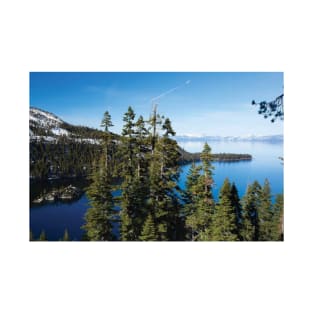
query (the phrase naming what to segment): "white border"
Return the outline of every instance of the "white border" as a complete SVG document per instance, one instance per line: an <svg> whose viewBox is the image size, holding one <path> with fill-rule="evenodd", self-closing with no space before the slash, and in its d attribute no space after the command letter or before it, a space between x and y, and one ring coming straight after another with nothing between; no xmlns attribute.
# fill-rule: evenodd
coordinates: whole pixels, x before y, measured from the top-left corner
<svg viewBox="0 0 313 313"><path fill-rule="evenodd" d="M311 99L312 48L310 44L312 21L309 1L199 1L72 1L29 1L3 1L0 6L1 40L1 131L2 145L1 154L3 199L1 221L1 294L0 311L5 312L93 312L97 311L116 312L280 312L287 311L312 312L312 305L308 285L312 280L311 227L312 222L310 152L312 130ZM285 225L286 239L284 243L100 243L28 243L28 76L30 71L283 71L285 75L285 101L286 105L285 134Z"/></svg>

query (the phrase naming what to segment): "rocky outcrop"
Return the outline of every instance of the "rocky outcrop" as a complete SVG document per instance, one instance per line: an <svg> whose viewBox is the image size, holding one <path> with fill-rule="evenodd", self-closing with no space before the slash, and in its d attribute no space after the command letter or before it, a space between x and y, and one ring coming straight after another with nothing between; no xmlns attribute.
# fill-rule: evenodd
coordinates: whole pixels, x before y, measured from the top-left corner
<svg viewBox="0 0 313 313"><path fill-rule="evenodd" d="M65 200L71 200L79 197L81 194L82 193L80 189L74 186L70 185L67 187L60 193L59 198Z"/></svg>
<svg viewBox="0 0 313 313"><path fill-rule="evenodd" d="M73 200L80 197L82 195L83 191L77 187L70 185L66 187L58 190L53 190L40 196L36 198L32 201L33 203L38 204L45 202L53 202L59 200L64 201L69 200Z"/></svg>

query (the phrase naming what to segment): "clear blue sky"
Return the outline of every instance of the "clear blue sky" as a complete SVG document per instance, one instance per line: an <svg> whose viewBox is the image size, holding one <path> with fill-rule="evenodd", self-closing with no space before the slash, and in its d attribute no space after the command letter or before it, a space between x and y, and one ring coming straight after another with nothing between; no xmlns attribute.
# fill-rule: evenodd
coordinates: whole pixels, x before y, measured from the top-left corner
<svg viewBox="0 0 313 313"><path fill-rule="evenodd" d="M252 100L260 101L264 100L271 101L283 92L283 73L279 72L270 73L266 72L243 72L233 73L221 72L214 73L206 72L115 72L111 73L63 72L31 72L30 77L30 105L40 108L53 113L70 123L98 128L104 111L109 110L114 126L113 131L120 132L122 125L122 117L129 105L133 107L137 116L142 115L147 118L151 111L151 100L159 95L163 95L156 99L160 113L170 118L177 135L219 135L223 136L234 135L239 136L252 134L260 135L283 134L283 123L279 121L272 123L257 114L257 107L251 105Z"/></svg>

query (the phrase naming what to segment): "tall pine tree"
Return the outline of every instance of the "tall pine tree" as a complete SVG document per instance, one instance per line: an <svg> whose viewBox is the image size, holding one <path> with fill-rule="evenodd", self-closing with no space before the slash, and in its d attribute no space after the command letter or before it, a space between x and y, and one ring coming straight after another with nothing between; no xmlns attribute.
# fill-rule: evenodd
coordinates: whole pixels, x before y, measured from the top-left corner
<svg viewBox="0 0 313 313"><path fill-rule="evenodd" d="M236 183L232 183L231 192L231 201L232 205L235 209L236 215L236 219L237 233L239 239L242 240L241 234L242 224L242 211L240 199L237 188L235 184Z"/></svg>
<svg viewBox="0 0 313 313"><path fill-rule="evenodd" d="M121 169L120 174L123 181L121 185L122 192L121 201L121 239L125 241L131 241L138 240L138 236L140 235L140 228L136 224L138 221L138 212L140 204L140 200L138 196L138 181L136 178L138 173L136 152L138 151L137 145L135 127L135 114L132 108L129 107L123 118L124 124L122 131L122 140L120 148Z"/></svg>
<svg viewBox="0 0 313 313"><path fill-rule="evenodd" d="M197 211L199 199L199 196L201 192L201 187L199 183L199 179L201 175L200 172L201 170L201 166L198 166L193 162L189 170L186 181L186 189L184 193L184 215L186 219L186 239L194 241L198 234L198 226L197 219L198 221Z"/></svg>
<svg viewBox="0 0 313 313"><path fill-rule="evenodd" d="M109 112L105 111L101 125L104 129L103 142L103 154L100 159L97 166L94 167L92 178L92 183L87 191L87 195L91 204L91 208L88 209L85 215L85 223L82 228L86 231L86 236L89 240L96 241L104 241L113 240L114 237L112 233L112 223L114 219L114 203L112 193L114 189L112 180L113 178L113 166L112 162L113 158L113 151L114 143L109 128L113 126Z"/></svg>
<svg viewBox="0 0 313 313"><path fill-rule="evenodd" d="M203 173L200 177L199 182L201 186L201 190L198 203L198 218L199 236L199 240L211 240L212 236L212 222L214 211L214 207L215 205L213 197L212 188L214 182L213 179L213 174L212 155L210 146L206 142L200 157L202 164L201 168Z"/></svg>
<svg viewBox="0 0 313 313"><path fill-rule="evenodd" d="M283 241L284 239L284 199L283 194L278 194L276 197L274 207L273 205L273 210L272 231L272 240L277 241Z"/></svg>
<svg viewBox="0 0 313 313"><path fill-rule="evenodd" d="M187 178L185 198L186 205L185 206L186 219L187 239L194 240L211 240L212 233L211 231L213 212L214 214L214 201L212 192L213 180L213 170L211 149L207 143L205 143L203 150L200 156L202 162L201 166L192 165Z"/></svg>
<svg viewBox="0 0 313 313"><path fill-rule="evenodd" d="M260 206L260 197L262 188L256 180L254 183L248 186L246 193L242 200L242 225L241 236L244 241L255 241L259 240L259 226L258 209Z"/></svg>
<svg viewBox="0 0 313 313"><path fill-rule="evenodd" d="M236 218L236 209L234 205L233 207L232 200L231 185L227 177L224 182L222 188L221 186L219 197L219 201L213 216L212 227L212 234L211 239L215 241L235 241L239 240L237 231Z"/></svg>
<svg viewBox="0 0 313 313"><path fill-rule="evenodd" d="M178 200L179 187L178 186L179 170L180 172L179 164L180 154L177 142L169 137L175 135L169 119L165 119L165 121L162 125L162 129L163 135L161 136L157 133L152 133L151 140L151 150L152 152L149 164L149 185L150 189L148 205L149 205L149 210L154 218L158 240L181 240L182 238L183 225L181 213L181 206ZM152 124L152 129L154 129L154 124Z"/></svg>
<svg viewBox="0 0 313 313"><path fill-rule="evenodd" d="M259 236L258 240L261 241L270 241L273 239L272 230L272 225L274 216L272 208L271 196L271 192L270 185L268 179L266 179L262 188L260 196L260 205L258 209L258 216L259 232Z"/></svg>

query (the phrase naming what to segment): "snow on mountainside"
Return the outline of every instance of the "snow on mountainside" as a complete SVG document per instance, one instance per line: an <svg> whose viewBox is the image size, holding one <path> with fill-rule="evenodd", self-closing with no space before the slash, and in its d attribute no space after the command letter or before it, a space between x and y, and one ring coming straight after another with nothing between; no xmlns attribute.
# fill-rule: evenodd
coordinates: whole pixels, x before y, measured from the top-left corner
<svg viewBox="0 0 313 313"><path fill-rule="evenodd" d="M99 143L99 139L101 138L102 132L98 130L87 127L79 126L75 126L67 123L52 113L43 110L38 108L30 107L29 116L29 135L31 141L43 140L47 142L57 142L59 139L64 138L77 142L94 143Z"/></svg>
<svg viewBox="0 0 313 313"><path fill-rule="evenodd" d="M53 114L37 108L31 107L29 117L30 135L30 139L33 140L39 139L43 139L47 141L53 141L58 137L62 135L68 136L69 132L61 126L66 123L59 118Z"/></svg>
<svg viewBox="0 0 313 313"><path fill-rule="evenodd" d="M53 114L37 108L31 107L30 110L30 121L32 121L39 124L44 127L57 126L58 126L63 123L65 123L62 120Z"/></svg>

